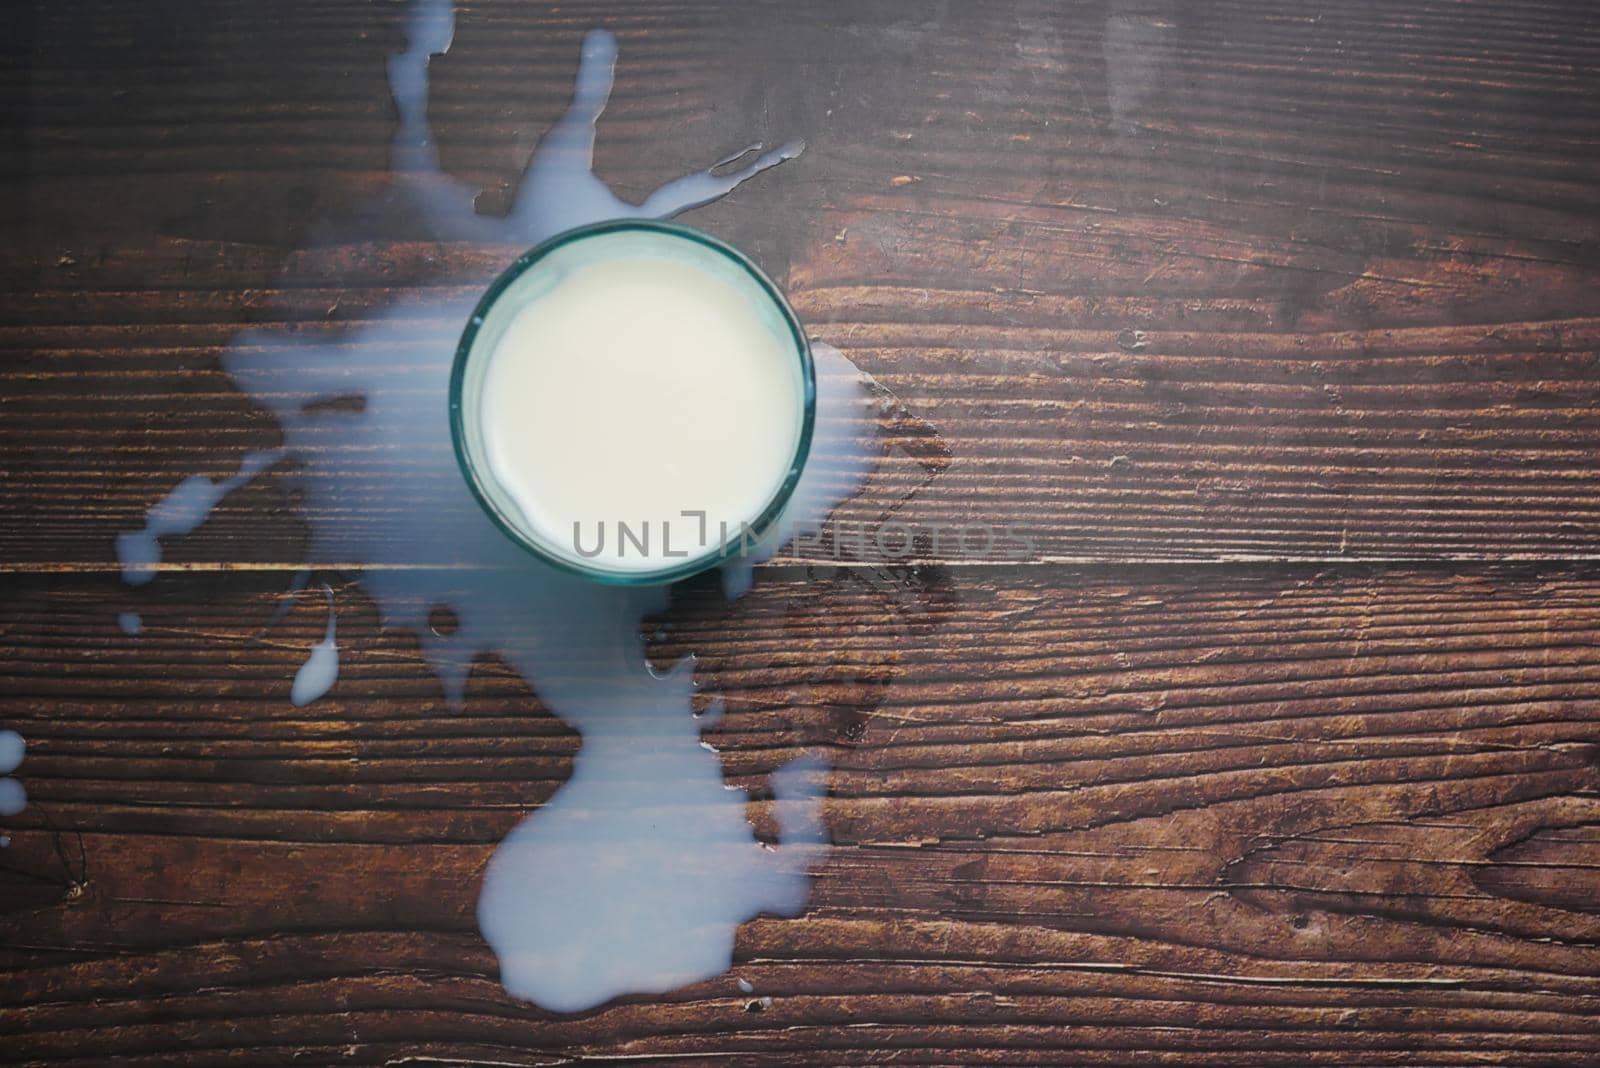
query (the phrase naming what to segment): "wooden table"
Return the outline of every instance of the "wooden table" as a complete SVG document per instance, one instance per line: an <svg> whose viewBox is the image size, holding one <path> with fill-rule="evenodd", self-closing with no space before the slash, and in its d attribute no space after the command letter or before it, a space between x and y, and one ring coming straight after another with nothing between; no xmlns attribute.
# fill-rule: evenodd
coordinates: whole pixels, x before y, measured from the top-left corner
<svg viewBox="0 0 1600 1068"><path fill-rule="evenodd" d="M600 129L598 171L629 196L755 138L807 138L806 154L686 219L743 246L786 287L804 320L901 398L905 447L852 506L924 521L1015 523L1038 543L1027 562L930 550L894 568L769 567L733 606L704 583L682 590L656 654L698 653L700 682L731 709L711 734L731 782L760 792L770 770L806 749L831 759L830 848L803 916L746 923L730 976L569 1017L507 997L472 916L478 881L494 844L565 779L578 741L499 663L479 664L462 711L448 708L411 635L381 629L356 572L340 577L345 673L328 699L298 711L283 694L323 619L311 599L263 638L262 626L304 547L305 526L285 485L270 478L235 495L137 592L120 584L112 543L182 476L227 473L278 430L221 372L216 357L240 329L360 314L433 250L419 245L351 249L337 290L281 286L312 217L336 216L384 184L393 114L383 71L404 10L347 0L270 4L113 0L12 12L4 93L14 122L5 196L0 414L0 721L29 739L20 777L33 797L0 857L0 1061L128 1064L704 1062L1130 1064L1597 1064L1600 1050L1600 31L1584 4L1205 2L464 5L453 49L434 63L433 117L447 170L485 189L480 211L501 211L532 146L567 101L583 31L607 24L622 42L617 92ZM113 623L130 606L146 621L135 639Z"/></svg>

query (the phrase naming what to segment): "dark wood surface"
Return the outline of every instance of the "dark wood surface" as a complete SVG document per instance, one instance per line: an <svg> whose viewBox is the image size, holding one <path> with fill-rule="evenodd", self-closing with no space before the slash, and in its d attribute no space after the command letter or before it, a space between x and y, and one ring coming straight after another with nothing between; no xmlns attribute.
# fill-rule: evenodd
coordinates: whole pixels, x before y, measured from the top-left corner
<svg viewBox="0 0 1600 1068"><path fill-rule="evenodd" d="M433 115L448 170L485 189L480 210L502 211L531 147L566 102L583 31L610 25L621 41L617 91L601 127L597 169L630 196L750 141L806 137L807 153L687 219L743 246L784 284L805 321L900 397L904 445L847 511L1018 524L1040 547L1023 563L922 552L903 568L773 566L732 606L701 582L681 591L651 647L664 664L693 650L704 689L730 705L710 740L766 833L765 775L804 749L830 754L829 851L803 916L746 923L727 977L560 1017L506 997L472 916L478 880L495 842L566 779L578 740L500 663L477 665L464 709L449 709L411 637L382 630L354 571L339 575L344 674L327 700L296 710L287 683L323 624L312 598L268 634L261 627L305 544L306 514L272 478L233 497L137 592L117 581L112 541L182 476L227 473L278 433L217 365L242 326L290 331L360 317L425 269L439 286L516 250L439 250L415 241L301 252L311 218L336 216L383 187L393 116L383 76L403 6L122 1L9 12L0 330L0 723L28 737L27 808L0 860L0 1061L139 1064L706 1062L870 1063L1589 1064L1600 1062L1600 86L1600 28L1580 3L839 4L465 4L452 51L436 61ZM115 629L122 608L144 614L138 639Z"/></svg>

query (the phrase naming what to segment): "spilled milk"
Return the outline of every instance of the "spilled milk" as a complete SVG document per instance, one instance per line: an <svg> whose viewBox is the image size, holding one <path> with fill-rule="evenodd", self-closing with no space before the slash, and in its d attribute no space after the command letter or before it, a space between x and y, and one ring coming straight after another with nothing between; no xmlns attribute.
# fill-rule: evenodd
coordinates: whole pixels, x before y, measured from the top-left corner
<svg viewBox="0 0 1600 1068"><path fill-rule="evenodd" d="M242 332L222 358L237 385L277 416L284 446L247 456L235 474L219 481L195 475L180 484L116 545L128 584L149 582L161 557L160 539L192 532L226 494L285 459L293 460L311 521L307 567L363 563L360 579L387 626L413 631L450 701L460 703L473 657L495 653L523 677L546 707L582 735L569 780L500 844L488 865L477 909L481 931L499 959L503 984L512 994L556 1011L577 1011L626 993L661 991L721 973L730 966L736 926L759 913L795 914L808 897L807 869L825 846L820 810L827 766L803 757L772 775L780 843L763 846L745 818L746 793L724 786L719 758L699 736L715 714L695 717L692 657L661 674L650 667L639 628L644 616L666 607L667 590L595 586L541 565L504 538L481 511L455 467L445 411L452 351L477 294L443 300L420 288L343 335L310 340L266 329ZM662 186L637 206L618 199L591 170L596 122L611 92L617 43L604 29L587 34L570 108L539 143L509 216L491 219L474 213L474 190L442 173L427 121L429 57L449 48L455 22L450 0L422 0L409 18L406 49L391 57L387 73L399 115L390 194L361 215L354 239L382 240L387 218L423 224L435 240L524 248L575 225L628 216L665 217L711 201L803 149L797 142L758 155L756 147ZM750 587L753 564L770 557L798 529L814 527L861 484L874 464L876 424L862 398L870 383L840 352L817 344L818 416L808 469L783 515L756 551L723 567L724 590L735 597ZM334 687L339 666L332 590L324 639L314 646L286 695L298 706ZM381 501L350 458L384 456ZM446 635L428 626L429 612L443 606L458 622ZM334 520L351 501L362 501L360 522ZM419 561L470 566L433 569L404 567ZM358 407L326 403L354 394L365 399ZM749 155L753 159L730 173L713 173ZM407 495L416 486L429 486L426 502Z"/></svg>

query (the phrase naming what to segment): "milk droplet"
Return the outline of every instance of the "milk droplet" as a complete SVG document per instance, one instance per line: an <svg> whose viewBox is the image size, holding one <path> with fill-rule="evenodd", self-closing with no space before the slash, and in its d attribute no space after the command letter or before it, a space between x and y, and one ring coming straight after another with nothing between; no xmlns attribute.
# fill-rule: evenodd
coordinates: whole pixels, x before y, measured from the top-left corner
<svg viewBox="0 0 1600 1068"><path fill-rule="evenodd" d="M12 778L0 778L0 816L13 816L19 814L26 808L27 796L25 789L20 782Z"/></svg>
<svg viewBox="0 0 1600 1068"><path fill-rule="evenodd" d="M25 741L22 735L13 730L0 730L0 774L8 773L17 769L23 761L25 753Z"/></svg>
<svg viewBox="0 0 1600 1068"><path fill-rule="evenodd" d="M336 640L336 610L331 588L324 585L327 596L327 618L324 638L312 647L307 658L296 673L291 690L291 703L296 706L304 706L323 696L332 688L338 677L339 661Z"/></svg>

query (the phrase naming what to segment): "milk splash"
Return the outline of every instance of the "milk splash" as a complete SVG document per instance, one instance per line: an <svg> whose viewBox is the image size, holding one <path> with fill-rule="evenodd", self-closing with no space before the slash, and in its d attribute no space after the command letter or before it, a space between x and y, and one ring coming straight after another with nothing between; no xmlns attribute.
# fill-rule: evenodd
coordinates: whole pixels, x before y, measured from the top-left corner
<svg viewBox="0 0 1600 1068"><path fill-rule="evenodd" d="M496 653L525 678L544 705L582 735L570 780L505 838L488 865L477 914L510 993L558 1011L579 1011L628 992L660 992L728 969L737 925L759 913L796 914L808 897L807 869L825 846L819 811L826 768L804 757L771 777L781 844L764 847L745 818L746 794L723 784L719 759L699 736L709 717L694 718L692 658L661 675L650 668L639 631L643 617L666 606L667 590L602 588L541 566L509 542L485 517L456 470L445 411L451 352L476 295L445 301L422 288L345 336L306 342L287 329L243 332L222 358L235 383L278 417L284 448L247 457L236 475L218 482L197 475L178 486L117 544L126 582L148 582L160 557L159 537L193 531L225 494L284 457L295 459L311 529L306 565L367 564L359 577L387 626L413 630L450 701L460 703L473 657ZM511 215L499 220L474 214L474 190L442 174L427 119L429 57L449 48L455 22L449 0L422 0L409 21L407 46L387 68L398 113L392 193L364 213L355 240L382 239L385 220L424 225L436 241L505 245L516 251L572 226L619 217L666 217L718 198L748 178L801 152L799 142L764 152L731 174L712 173L758 151L756 145L705 170L669 181L636 206L618 199L591 171L596 121L611 91L617 43L604 29L586 35L572 105L536 148ZM749 586L752 566L778 549L794 530L816 526L867 477L876 426L863 400L866 378L836 350L818 344L818 424L806 474L761 550L727 565L724 589L736 596ZM292 700L313 700L332 685L337 667L331 594L326 634L295 678ZM351 474L369 457L383 458L382 500L372 500L372 479ZM428 626L429 612L443 605L458 621L447 635ZM338 509L358 500L361 515L341 524ZM354 394L365 398L358 410L326 402ZM398 567L419 562L471 565L463 569ZM417 486L430 487L425 502L407 496Z"/></svg>

